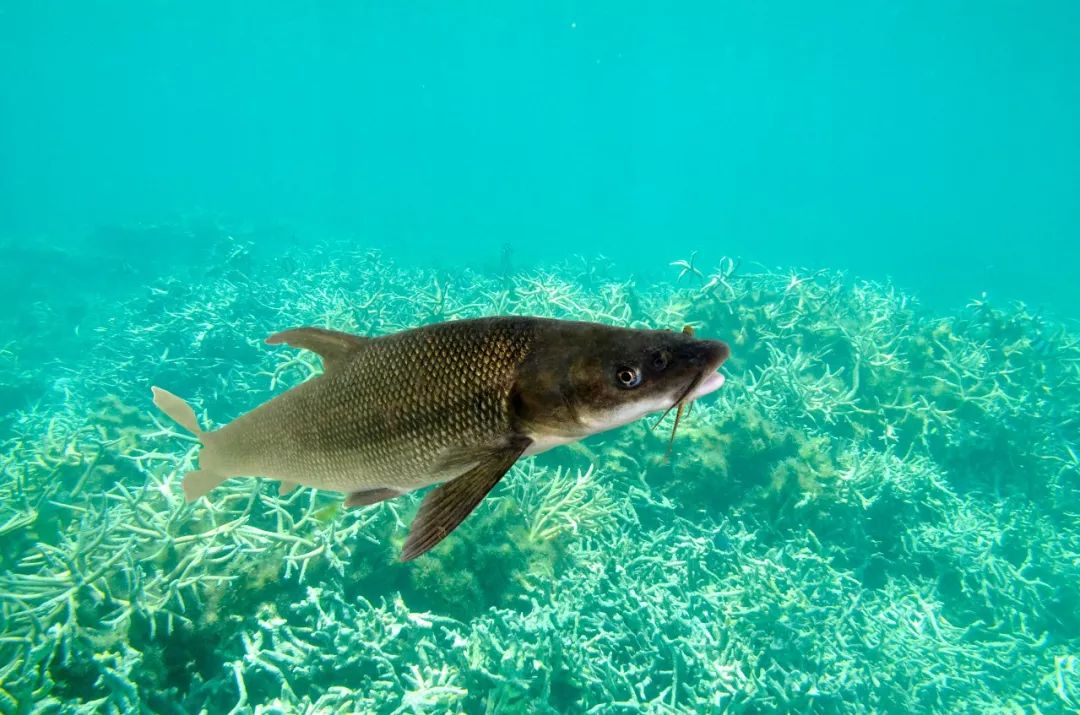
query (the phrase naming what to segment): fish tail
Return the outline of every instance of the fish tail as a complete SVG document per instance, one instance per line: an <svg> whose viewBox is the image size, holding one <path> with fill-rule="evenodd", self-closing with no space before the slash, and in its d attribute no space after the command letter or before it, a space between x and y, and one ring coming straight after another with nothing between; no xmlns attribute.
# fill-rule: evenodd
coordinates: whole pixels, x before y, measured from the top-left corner
<svg viewBox="0 0 1080 715"><path fill-rule="evenodd" d="M202 441L207 432L199 425L194 411L188 403L181 398L163 389L153 386L151 388L154 403L158 408L172 419L195 435Z"/></svg>
<svg viewBox="0 0 1080 715"><path fill-rule="evenodd" d="M183 478L182 485L186 501L190 504L208 493L223 482L228 477L212 470L201 469L187 473Z"/></svg>
<svg viewBox="0 0 1080 715"><path fill-rule="evenodd" d="M156 386L151 388L155 405L172 419L195 435L205 447L210 433L201 427L191 406L181 398ZM187 503L192 502L203 496L227 479L228 475L222 474L207 466L209 452L205 451L200 455L200 463L204 468L187 473L183 479L182 485Z"/></svg>

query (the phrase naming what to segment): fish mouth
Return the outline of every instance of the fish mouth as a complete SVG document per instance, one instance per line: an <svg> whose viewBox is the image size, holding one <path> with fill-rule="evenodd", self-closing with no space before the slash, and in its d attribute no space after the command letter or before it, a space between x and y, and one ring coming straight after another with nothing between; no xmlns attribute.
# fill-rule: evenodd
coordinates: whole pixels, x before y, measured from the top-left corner
<svg viewBox="0 0 1080 715"><path fill-rule="evenodd" d="M720 365L730 356L730 350L725 343L718 341L703 341L701 360L706 363L701 372L695 375L688 386L674 403L672 407L682 407L699 398L717 391L725 382L725 377L719 370Z"/></svg>
<svg viewBox="0 0 1080 715"><path fill-rule="evenodd" d="M676 434L683 414L686 409L694 400L718 390L725 382L725 377L718 371L721 364L726 360L730 353L728 346L724 343L717 341L709 341L704 344L705 351L706 365L699 373L695 374L686 388L674 401L654 427L659 425L672 409L677 409L674 423L668 445L667 457L670 458Z"/></svg>
<svg viewBox="0 0 1080 715"><path fill-rule="evenodd" d="M694 385L687 395L678 404L683 403L687 403L714 392L724 385L725 381L725 376L718 371L714 371L709 374L698 377L695 381Z"/></svg>
<svg viewBox="0 0 1080 715"><path fill-rule="evenodd" d="M725 376L714 366L712 370L707 369L695 375L689 385L682 392L669 409L677 407L681 409L700 397L710 394L722 387L725 382Z"/></svg>

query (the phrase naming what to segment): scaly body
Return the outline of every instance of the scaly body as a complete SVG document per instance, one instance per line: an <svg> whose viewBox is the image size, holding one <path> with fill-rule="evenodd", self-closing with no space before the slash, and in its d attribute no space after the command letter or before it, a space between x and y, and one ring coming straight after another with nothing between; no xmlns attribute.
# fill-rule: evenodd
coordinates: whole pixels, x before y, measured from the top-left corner
<svg viewBox="0 0 1080 715"><path fill-rule="evenodd" d="M517 368L527 353L531 335L519 326L501 321L470 321L468 330L448 330L448 323L363 341L348 361L243 415L214 434L201 458L204 467L229 476L259 475L347 493L389 487L405 492L453 477L466 466L448 458L491 445L513 429L509 403Z"/></svg>

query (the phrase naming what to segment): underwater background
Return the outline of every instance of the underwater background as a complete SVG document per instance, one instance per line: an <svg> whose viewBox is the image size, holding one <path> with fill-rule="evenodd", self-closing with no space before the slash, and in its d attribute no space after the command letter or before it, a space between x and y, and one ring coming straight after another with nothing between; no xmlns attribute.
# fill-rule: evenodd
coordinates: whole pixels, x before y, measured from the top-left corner
<svg viewBox="0 0 1080 715"><path fill-rule="evenodd" d="M1074 2L652 3L202 2L0 3L0 713L299 713L1080 712L1080 192L1080 5ZM321 370L317 357L262 344L270 333L299 324L377 335L444 320L499 314L543 315L638 327L683 328L730 343L724 388L693 406L665 460L670 425L652 419L520 462L457 532L415 563L396 561L419 494L346 512L339 495L302 488L282 498L269 480L233 480L193 505L184 505L179 478L193 466L198 444L152 408L151 383L191 400L201 418L219 426Z"/></svg>

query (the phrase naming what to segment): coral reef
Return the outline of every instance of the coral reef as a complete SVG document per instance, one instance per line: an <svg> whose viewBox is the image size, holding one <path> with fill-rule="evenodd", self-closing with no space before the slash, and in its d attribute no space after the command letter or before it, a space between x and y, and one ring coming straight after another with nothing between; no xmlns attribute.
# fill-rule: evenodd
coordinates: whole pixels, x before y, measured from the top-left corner
<svg viewBox="0 0 1080 715"><path fill-rule="evenodd" d="M953 316L934 315L891 286L859 281L831 271L746 272L729 259L710 271L692 258L673 262L672 284L643 288L602 262L578 259L540 271L448 274L395 265L377 253L335 245L260 260L229 232L202 229L217 266L208 279L197 266L158 279L114 304L86 307L76 333L47 335L64 364L30 364L42 346L29 340L0 345L0 639L0 713L43 712L656 712L1075 711L1080 708L1080 417L1080 334L1018 305L997 307L981 297ZM196 445L149 410L148 385L168 384L212 420L224 421L318 372L311 355L262 349L262 338L285 326L310 323L374 335L434 321L496 313L535 314L677 329L686 324L732 343L728 385L685 417L666 461L667 435L648 421L521 463L452 539L415 564L395 562L417 495L357 510L342 510L337 497L302 489L283 497L261 480L235 480L193 505L184 505L178 479L192 465Z"/></svg>

